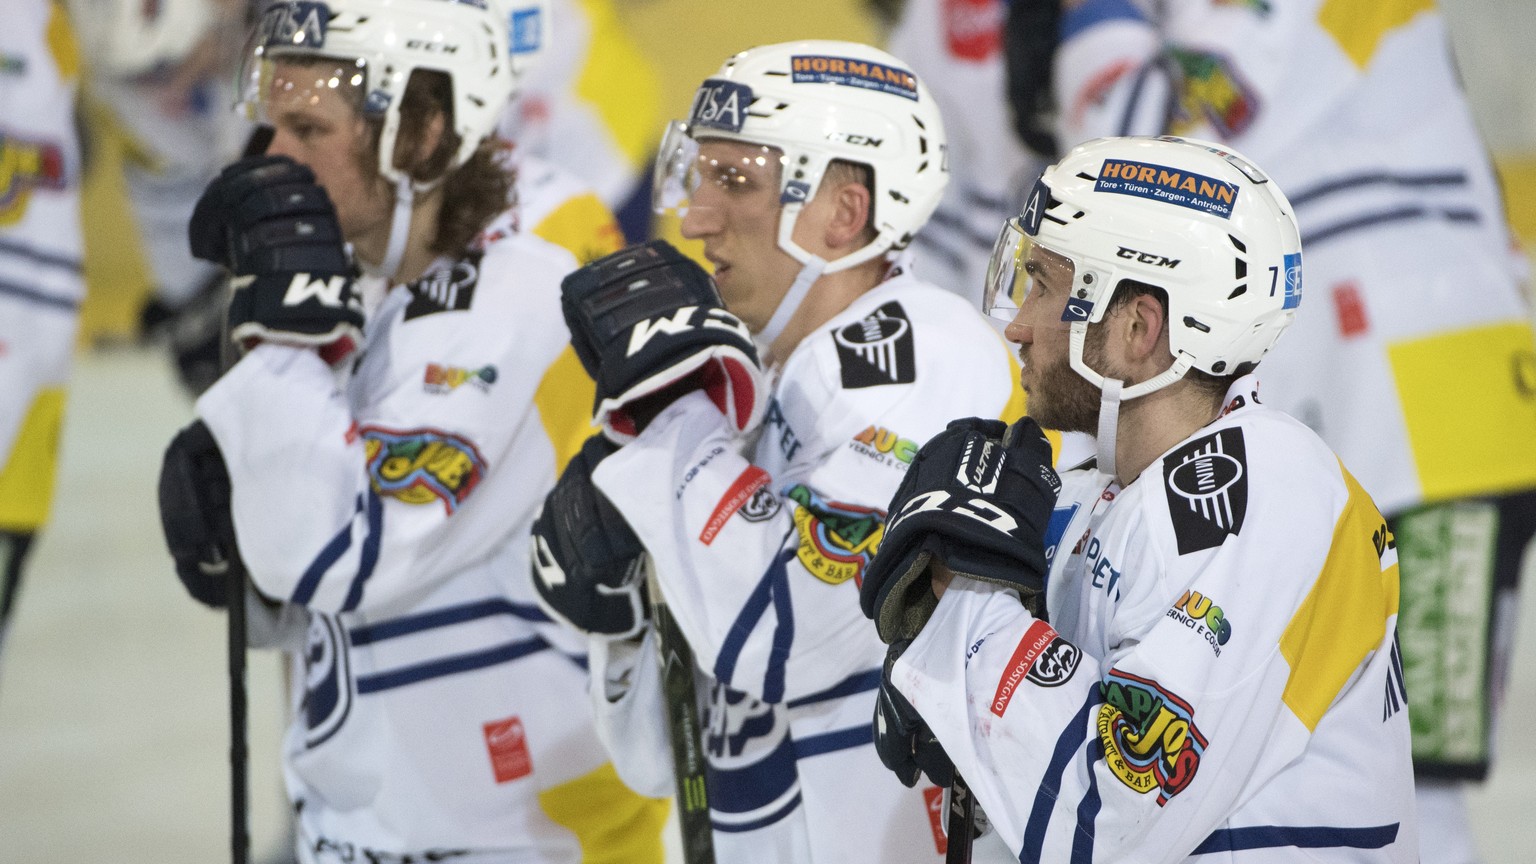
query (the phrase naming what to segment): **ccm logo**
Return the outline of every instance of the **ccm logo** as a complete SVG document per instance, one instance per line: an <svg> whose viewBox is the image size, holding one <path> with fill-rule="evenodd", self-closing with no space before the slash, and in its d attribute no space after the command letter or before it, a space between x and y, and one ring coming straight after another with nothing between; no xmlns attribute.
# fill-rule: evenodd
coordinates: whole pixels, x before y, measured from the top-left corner
<svg viewBox="0 0 1536 864"><path fill-rule="evenodd" d="M1117 256L1123 259L1133 260L1139 263L1168 268L1175 268L1181 263L1181 259L1170 259L1163 256L1131 249L1123 246L1117 250Z"/></svg>

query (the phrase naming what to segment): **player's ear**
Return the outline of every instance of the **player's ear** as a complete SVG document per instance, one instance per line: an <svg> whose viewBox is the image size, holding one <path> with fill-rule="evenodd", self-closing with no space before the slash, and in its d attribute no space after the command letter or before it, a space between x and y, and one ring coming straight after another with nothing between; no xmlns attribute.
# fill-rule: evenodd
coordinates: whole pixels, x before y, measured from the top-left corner
<svg viewBox="0 0 1536 864"><path fill-rule="evenodd" d="M860 181L847 181L839 184L832 192L833 214L826 227L826 242L831 249L849 249L863 246L868 241L864 236L870 221L872 206L869 189Z"/></svg>
<svg viewBox="0 0 1536 864"><path fill-rule="evenodd" d="M1122 340L1127 359L1133 363L1144 363L1156 360L1168 352L1166 330L1166 314L1162 305L1152 294L1136 293L1131 299L1120 307L1116 335Z"/></svg>

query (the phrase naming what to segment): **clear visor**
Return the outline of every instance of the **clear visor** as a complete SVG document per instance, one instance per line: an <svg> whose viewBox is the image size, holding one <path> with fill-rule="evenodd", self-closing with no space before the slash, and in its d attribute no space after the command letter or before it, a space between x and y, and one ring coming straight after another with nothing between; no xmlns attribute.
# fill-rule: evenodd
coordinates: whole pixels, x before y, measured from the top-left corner
<svg viewBox="0 0 1536 864"><path fill-rule="evenodd" d="M1017 216L1006 222L996 241L988 267L983 293L982 312L988 316L1004 323L1017 323L1032 327L1050 327L1065 329L1071 325L1066 311L1073 284L1074 266L1071 259L1041 245L1025 232Z"/></svg>
<svg viewBox="0 0 1536 864"><path fill-rule="evenodd" d="M652 197L653 210L659 214L674 212L681 218L692 208L719 206L718 196L770 190L776 194L771 199L777 202L784 153L778 148L726 139L705 139L703 144L693 138L687 123L675 120L668 124L659 149L653 176Z"/></svg>
<svg viewBox="0 0 1536 864"><path fill-rule="evenodd" d="M305 53L275 52L257 45L244 55L238 79L240 86L236 107L249 121L272 125L276 113L285 108L321 109L335 104L338 97L354 110L367 111L364 94L368 76L367 61L360 58L337 58Z"/></svg>

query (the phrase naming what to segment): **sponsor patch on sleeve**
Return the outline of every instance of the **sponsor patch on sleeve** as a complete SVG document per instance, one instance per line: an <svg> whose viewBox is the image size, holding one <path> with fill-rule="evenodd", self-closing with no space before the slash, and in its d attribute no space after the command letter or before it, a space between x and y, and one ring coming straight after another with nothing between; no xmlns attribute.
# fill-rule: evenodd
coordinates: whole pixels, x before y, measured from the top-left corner
<svg viewBox="0 0 1536 864"><path fill-rule="evenodd" d="M499 784L509 782L531 774L533 770L525 729L518 716L514 716L483 724L483 734L491 764L495 782Z"/></svg>
<svg viewBox="0 0 1536 864"><path fill-rule="evenodd" d="M863 571L877 550L883 534L886 513L880 510L826 500L804 485L796 485L788 490L786 497L796 505L793 516L799 539L797 557L805 568L822 581L836 585L855 578L861 584Z"/></svg>
<svg viewBox="0 0 1536 864"><path fill-rule="evenodd" d="M1170 798L1187 788L1197 772L1207 741L1194 722L1194 710L1186 701L1153 681L1111 668L1100 686L1104 701L1099 710L1097 728L1106 766L1126 786L1141 794L1156 792L1158 806L1164 806Z"/></svg>
<svg viewBox="0 0 1536 864"><path fill-rule="evenodd" d="M916 379L914 344L911 324L901 305L895 301L882 305L875 313L832 332L840 363L841 382L845 389L858 389L889 384L912 383Z"/></svg>
<svg viewBox="0 0 1536 864"><path fill-rule="evenodd" d="M1230 218L1239 189L1231 183L1173 167L1120 159L1105 159L1095 184L1095 191L1136 196Z"/></svg>
<svg viewBox="0 0 1536 864"><path fill-rule="evenodd" d="M749 521L761 521L780 510L779 500L766 488L771 481L769 473L758 467L749 465L735 480L722 496L707 521L699 537L699 541L709 546L730 518L739 511Z"/></svg>
<svg viewBox="0 0 1536 864"><path fill-rule="evenodd" d="M472 304L478 279L481 253L475 252L449 266L431 271L409 287L412 296L403 316L406 321L440 312L468 310Z"/></svg>
<svg viewBox="0 0 1536 864"><path fill-rule="evenodd" d="M1245 518L1247 499L1246 453L1241 429L1232 426L1191 441L1163 458L1163 469L1167 501L1180 555L1220 546L1228 537L1239 534Z"/></svg>
<svg viewBox="0 0 1536 864"><path fill-rule="evenodd" d="M1065 683L1073 676L1081 658L1080 649L1065 640L1045 621L1035 620L1024 633L1002 674L990 710L997 716L1003 716L1019 687L1026 681L1042 687L1055 687Z"/></svg>
<svg viewBox="0 0 1536 864"><path fill-rule="evenodd" d="M818 55L796 55L792 57L791 74L793 83L826 83L878 91L903 97L914 101L918 100L917 79L911 72L892 66L850 58Z"/></svg>
<svg viewBox="0 0 1536 864"><path fill-rule="evenodd" d="M450 516L485 476L486 463L472 443L458 436L432 429L393 430L366 425L362 430L370 482L376 494L394 498L404 503L418 505L440 501Z"/></svg>

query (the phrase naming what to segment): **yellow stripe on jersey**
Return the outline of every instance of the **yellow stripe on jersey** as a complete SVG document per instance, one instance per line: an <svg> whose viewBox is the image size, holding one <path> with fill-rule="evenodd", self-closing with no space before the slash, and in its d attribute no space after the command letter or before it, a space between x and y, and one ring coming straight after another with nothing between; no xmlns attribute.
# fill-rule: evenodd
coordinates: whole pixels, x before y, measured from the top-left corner
<svg viewBox="0 0 1536 864"><path fill-rule="evenodd" d="M66 80L78 78L80 66L80 55L77 42L62 2L51 2L50 16L45 37L60 77Z"/></svg>
<svg viewBox="0 0 1536 864"><path fill-rule="evenodd" d="M1435 9L1435 0L1325 0L1318 12L1318 22L1322 29L1333 37L1347 56L1362 70L1368 66L1381 42L1389 32L1407 24L1418 15Z"/></svg>
<svg viewBox="0 0 1536 864"><path fill-rule="evenodd" d="M577 95L595 111L632 168L640 168L648 163L655 148L661 101L659 82L650 62L624 30L609 0L580 0L580 6L588 18L591 33L586 59L576 84Z"/></svg>
<svg viewBox="0 0 1536 864"><path fill-rule="evenodd" d="M1387 349L1420 482L1426 502L1536 487L1536 373L1536 339L1528 322L1518 321L1466 329L1394 344Z"/></svg>
<svg viewBox="0 0 1536 864"><path fill-rule="evenodd" d="M1397 613L1399 598L1398 568L1395 549L1386 548L1392 538L1380 513L1356 480L1339 464L1348 489L1348 499L1337 522L1327 558L1310 592L1287 625L1280 641L1280 649L1291 669L1282 700L1310 732L1363 662L1383 643L1389 618Z"/></svg>
<svg viewBox="0 0 1536 864"><path fill-rule="evenodd" d="M595 395L595 384L586 373L572 347L567 345L557 359L547 370L535 392L534 401L541 421L554 449L557 476L581 448L582 444L597 429L590 423Z"/></svg>
<svg viewBox="0 0 1536 864"><path fill-rule="evenodd" d="M47 520L54 489L55 474L65 403L65 389L50 388L39 391L20 427L12 450L0 473L0 530L29 533L41 527Z"/></svg>
<svg viewBox="0 0 1536 864"><path fill-rule="evenodd" d="M539 794L540 805L547 816L576 835L582 850L581 864L661 864L664 854L661 833L670 805L665 799L652 799L639 796L624 786L610 762L592 772Z"/></svg>
<svg viewBox="0 0 1536 864"><path fill-rule="evenodd" d="M584 193L570 197L542 219L532 230L535 235L568 251L583 265L623 248L625 244L624 235L609 210L594 193Z"/></svg>

